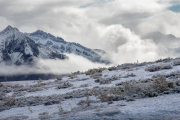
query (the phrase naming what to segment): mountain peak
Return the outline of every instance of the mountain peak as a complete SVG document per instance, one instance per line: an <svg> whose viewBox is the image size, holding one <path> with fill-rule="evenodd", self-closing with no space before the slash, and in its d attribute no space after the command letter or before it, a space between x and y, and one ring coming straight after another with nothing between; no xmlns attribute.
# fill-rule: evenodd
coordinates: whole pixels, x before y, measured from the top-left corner
<svg viewBox="0 0 180 120"><path fill-rule="evenodd" d="M13 27L9 25L0 33L5 33L13 31L18 31L19 33L19 30L15 27Z"/></svg>
<svg viewBox="0 0 180 120"><path fill-rule="evenodd" d="M41 30L38 30L30 34L33 35L42 35L47 34L47 33Z"/></svg>
<svg viewBox="0 0 180 120"><path fill-rule="evenodd" d="M47 33L41 30L38 30L32 33L30 33L30 36L32 36L41 38L46 39L50 39L57 42L65 42L63 38L59 37L55 37L55 36L49 33Z"/></svg>
<svg viewBox="0 0 180 120"><path fill-rule="evenodd" d="M9 25L4 29L12 29L14 28L10 25Z"/></svg>
<svg viewBox="0 0 180 120"><path fill-rule="evenodd" d="M9 25L4 29L7 30L15 30L20 31L15 27L13 27Z"/></svg>

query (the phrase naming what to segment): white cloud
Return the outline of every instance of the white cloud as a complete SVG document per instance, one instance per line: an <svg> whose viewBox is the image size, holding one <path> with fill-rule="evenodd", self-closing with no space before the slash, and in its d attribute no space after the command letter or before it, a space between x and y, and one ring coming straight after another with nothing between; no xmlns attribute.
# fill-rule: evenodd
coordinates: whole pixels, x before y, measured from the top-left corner
<svg viewBox="0 0 180 120"><path fill-rule="evenodd" d="M104 36L104 47L108 47L109 48L113 46L117 46L115 48L111 48L111 50L109 51L110 59L111 57L114 62L114 63L119 64L130 62L137 62L137 60L140 62L156 60L157 58L164 57L161 53L159 55L158 51L158 47L152 40L146 39L144 40L140 38L141 37L137 35L129 29L124 27L121 25L112 25L110 26L109 26L105 29L103 35L101 36ZM122 43L121 41L123 40L124 42Z"/></svg>
<svg viewBox="0 0 180 120"><path fill-rule="evenodd" d="M6 65L3 63L0 64L1 68L0 71L0 75L12 75L29 74L38 73L42 74L46 73L59 74L65 74L78 71L87 71L88 69L102 67L108 67L107 65L96 63L94 63L80 56L75 55L71 54L68 54L68 57L71 59L65 60L40 60L38 59L36 60L37 62L35 66L24 66L26 65L19 66L11 65L13 66Z"/></svg>
<svg viewBox="0 0 180 120"><path fill-rule="evenodd" d="M171 11L163 11L165 12L158 13L151 16L141 21L137 27L137 28L139 31L139 33L144 35L150 32L159 31L165 34L172 34L178 37L180 37L179 28L180 30L180 25L179 21L180 17L180 13L176 13Z"/></svg>
<svg viewBox="0 0 180 120"><path fill-rule="evenodd" d="M9 21L4 17L0 16L0 24L1 22L0 27L0 32L2 30L9 25L13 23Z"/></svg>
<svg viewBox="0 0 180 120"><path fill-rule="evenodd" d="M66 0L55 0L51 1L47 0L41 0L37 1L33 0L30 3L29 0L19 0L15 2L3 0L0 3L0 22L5 24L0 24L0 29L4 29L7 24L11 24L18 28L23 32L34 32L37 28L53 34L54 35L59 36L63 38L67 41L76 42L81 44L87 47L94 48L101 48L110 53L111 57L115 63L131 62L135 62L136 60L143 61L152 60L156 59L160 57L167 57L170 55L165 52L167 49L162 46L157 45L151 40L143 40L140 36L146 34L150 32L159 31L166 34L173 34L180 38L179 30L180 26L179 20L180 16L179 13L175 13L167 9L179 0L175 0L154 0L114 0L107 2L96 0L78 0L74 1ZM99 3L97 4L90 4L92 3ZM83 9L82 6L86 6Z"/></svg>

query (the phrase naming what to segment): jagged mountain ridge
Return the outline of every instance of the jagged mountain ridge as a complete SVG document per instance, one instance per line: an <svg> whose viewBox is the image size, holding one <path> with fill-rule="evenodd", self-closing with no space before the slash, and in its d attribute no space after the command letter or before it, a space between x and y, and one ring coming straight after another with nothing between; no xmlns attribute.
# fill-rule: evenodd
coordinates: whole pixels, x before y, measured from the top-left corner
<svg viewBox="0 0 180 120"><path fill-rule="evenodd" d="M95 62L108 64L111 62L106 58L101 57L106 54L106 52L102 50L98 49L91 49L83 46L77 43L71 42L66 42L63 38L59 37L56 37L49 33L47 33L41 30L38 30L32 33L26 33L27 37L28 36L36 42L36 43L40 43L49 47L62 53L72 53L77 55L82 56L88 59L93 62Z"/></svg>
<svg viewBox="0 0 180 120"><path fill-rule="evenodd" d="M0 62L5 62L5 63L10 65L13 64L17 65L28 64L33 63L34 58L49 59L56 59L54 58L64 59L68 58L66 55L62 54L59 52L51 49L46 46L39 44L35 43L32 39L23 33L22 33L16 28L10 27L12 26L7 26L4 30L0 32Z"/></svg>

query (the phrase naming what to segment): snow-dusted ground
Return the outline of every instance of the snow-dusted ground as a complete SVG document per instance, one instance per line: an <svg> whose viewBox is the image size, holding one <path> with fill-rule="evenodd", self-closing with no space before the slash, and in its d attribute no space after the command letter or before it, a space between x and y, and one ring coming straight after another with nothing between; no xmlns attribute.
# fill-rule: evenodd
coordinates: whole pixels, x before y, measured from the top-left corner
<svg viewBox="0 0 180 120"><path fill-rule="evenodd" d="M138 99L135 101L128 102L124 101L118 101L113 103L115 104L108 105L105 103L91 104L94 106L100 106L98 109L98 107L94 109L85 111L73 111L75 115L71 116L66 116L67 119L98 119L102 118L113 119L142 119L150 119L155 120L153 119L163 120L167 120L180 119L180 94L172 94L170 95L165 95L152 98ZM77 107L76 103L83 98L80 98L76 99L68 100L64 102L63 102L59 105L56 104L47 106L42 105L29 107L32 110L32 114L31 112L28 108L28 107L24 107L14 108L0 112L0 119L5 118L11 116L20 116L22 115L29 116L29 119L38 119L38 114L44 112L49 112L50 115L54 114L58 112L58 106L60 106L65 110L71 110L71 108L76 107ZM96 116L97 113L102 112L102 114L106 112L112 113L118 111L120 112L114 115L115 116L108 115Z"/></svg>
<svg viewBox="0 0 180 120"><path fill-rule="evenodd" d="M28 118L33 120L40 119L39 113L48 112L47 119L68 119L72 120L77 119L131 119L138 119L136 120L143 119L152 119L152 120L156 119L161 120L180 119L180 94L176 93L173 94L169 94L167 95L163 94L160 96L149 98L145 98L137 99L134 101L125 102L127 100L113 101L113 104L108 104L105 102L97 101L97 98L94 96L90 96L90 100L93 100L97 102L93 102L89 104L92 104L88 107L77 105L79 101L88 99L85 97L64 99L58 104L54 104L46 106L42 104L42 105L19 107L13 107L7 110L0 111L0 119L7 118L13 116L28 116ZM133 80L137 81L141 80L150 79L155 75L161 74L162 75L166 75L180 70L180 66L175 66L171 69L160 70L155 72L149 72L144 70L149 66L166 64L167 65L173 65L173 61L164 63L160 62L161 63L156 63L148 64L144 66L135 67L130 69L122 69L110 71L105 69L102 73L101 79L109 79L116 75L117 79L108 84L100 84L94 81L97 79L92 76L84 74L75 75L72 77L67 76L58 81L54 79L46 81L29 81L7 82L2 83L5 85L13 85L18 84L27 87L40 84L41 83L47 83L43 86L37 86L42 88L42 90L33 91L31 92L25 91L24 90L25 94L21 96L15 96L15 98L39 97L55 95L65 95L74 91L80 90L91 89L98 87L109 87L116 86L116 84L121 82ZM65 82L69 83L74 85L67 88L61 89L57 89L58 86ZM60 106L66 114L58 114L59 110ZM16 92L12 91L8 93L7 92L6 97L11 96ZM137 76L131 77L133 76L126 77L126 75L132 73ZM170 81L172 79L166 79Z"/></svg>

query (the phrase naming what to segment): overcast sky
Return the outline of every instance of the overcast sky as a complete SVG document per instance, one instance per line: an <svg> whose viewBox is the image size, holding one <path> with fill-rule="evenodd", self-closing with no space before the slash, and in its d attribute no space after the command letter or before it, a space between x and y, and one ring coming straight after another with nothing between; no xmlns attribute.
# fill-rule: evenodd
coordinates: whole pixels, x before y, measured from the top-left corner
<svg viewBox="0 0 180 120"><path fill-rule="evenodd" d="M98 48L103 49L111 53L111 57L115 61L119 63L127 61L130 62L138 60L144 61L149 60L153 60L159 58L169 56L163 51L165 48L156 44L153 40L149 39L142 39L142 37L149 33L158 31L164 34L172 34L176 36L176 37L180 37L180 4L179 0L0 0L0 30L2 30L8 25L16 27L22 32L33 32L39 29L52 34L63 38L67 41L79 43L87 47L92 48ZM130 60L133 58L135 60Z"/></svg>

